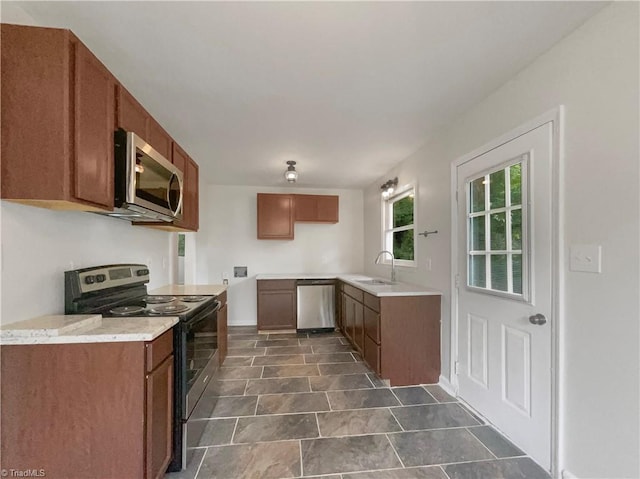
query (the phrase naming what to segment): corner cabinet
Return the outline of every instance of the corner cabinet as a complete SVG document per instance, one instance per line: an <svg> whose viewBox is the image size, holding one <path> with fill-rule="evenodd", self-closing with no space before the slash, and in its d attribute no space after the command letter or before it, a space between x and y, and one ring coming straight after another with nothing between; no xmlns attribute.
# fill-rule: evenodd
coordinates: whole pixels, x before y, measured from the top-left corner
<svg viewBox="0 0 640 479"><path fill-rule="evenodd" d="M257 327L259 331L264 330L289 330L297 328L297 298L296 279L287 280L257 280Z"/></svg>
<svg viewBox="0 0 640 479"><path fill-rule="evenodd" d="M378 297L345 283L341 283L341 315L340 322L344 334L351 344L363 357L366 363L383 379L390 381L391 386L400 386L438 383L440 374L440 295L410 296L388 296Z"/></svg>
<svg viewBox="0 0 640 479"><path fill-rule="evenodd" d="M274 194L258 193L257 198L257 239L281 239L290 240L294 239L294 226L295 222L312 223L337 223L339 219L339 196L325 195Z"/></svg>
<svg viewBox="0 0 640 479"><path fill-rule="evenodd" d="M70 344L12 345L0 348L2 381L0 387L2 410L0 429L0 444L3 469L43 469L48 477L87 479L110 477L157 479L164 477L171 455L173 419L173 333L171 329L152 341Z"/></svg>
<svg viewBox="0 0 640 479"><path fill-rule="evenodd" d="M68 30L1 24L1 100L2 104L1 127L2 144L1 151L2 174L1 195L3 199L45 208L92 211L112 209L114 201L113 170L113 140L115 105L115 79L101 62Z"/></svg>

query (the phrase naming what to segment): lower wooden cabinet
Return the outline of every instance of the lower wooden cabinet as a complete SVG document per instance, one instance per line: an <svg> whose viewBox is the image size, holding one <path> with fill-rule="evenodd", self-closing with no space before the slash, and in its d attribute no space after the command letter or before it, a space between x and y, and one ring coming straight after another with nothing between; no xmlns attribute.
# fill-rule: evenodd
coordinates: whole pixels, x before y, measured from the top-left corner
<svg viewBox="0 0 640 479"><path fill-rule="evenodd" d="M258 330L270 330L293 329L297 329L297 303L296 280L257 280L257 324Z"/></svg>
<svg viewBox="0 0 640 479"><path fill-rule="evenodd" d="M146 386L145 390L146 404L146 446L145 479L155 479L164 477L167 468L172 456L172 437L174 356L170 355L155 369L146 376Z"/></svg>
<svg viewBox="0 0 640 479"><path fill-rule="evenodd" d="M389 380L392 386L399 386L437 383L440 375L440 295L412 296L391 296L377 297L343 282L341 300L341 318L344 334L356 350L361 353L366 363L383 379Z"/></svg>
<svg viewBox="0 0 640 479"><path fill-rule="evenodd" d="M0 447L1 467L8 470L43 469L47 478L94 479L98 477L139 478L163 478L171 455L173 406L173 331L169 330L153 341L73 344L12 345L0 348L1 371L0 396L2 411L0 418Z"/></svg>

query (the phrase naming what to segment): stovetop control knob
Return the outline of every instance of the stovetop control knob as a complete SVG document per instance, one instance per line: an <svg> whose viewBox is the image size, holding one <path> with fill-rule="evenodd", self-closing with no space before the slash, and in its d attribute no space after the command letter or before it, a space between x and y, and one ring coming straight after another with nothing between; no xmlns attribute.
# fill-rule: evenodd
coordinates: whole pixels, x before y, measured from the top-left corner
<svg viewBox="0 0 640 479"><path fill-rule="evenodd" d="M148 269L139 269L141 270L137 270L136 273L137 276L142 276L150 274Z"/></svg>
<svg viewBox="0 0 640 479"><path fill-rule="evenodd" d="M97 276L96 274L96 281L99 283L104 282L106 279L106 275L102 274L98 274Z"/></svg>
<svg viewBox="0 0 640 479"><path fill-rule="evenodd" d="M94 284L96 279L95 276L91 275L89 275L85 277L85 283L88 284Z"/></svg>

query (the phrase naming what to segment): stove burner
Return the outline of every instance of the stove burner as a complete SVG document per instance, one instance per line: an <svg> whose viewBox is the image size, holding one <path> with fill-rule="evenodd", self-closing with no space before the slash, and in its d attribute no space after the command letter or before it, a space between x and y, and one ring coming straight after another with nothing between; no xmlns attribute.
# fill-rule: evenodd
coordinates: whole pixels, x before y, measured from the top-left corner
<svg viewBox="0 0 640 479"><path fill-rule="evenodd" d="M116 307L110 310L109 312L114 315L119 316L128 316L143 312L144 308L140 306L122 306L120 307Z"/></svg>
<svg viewBox="0 0 640 479"><path fill-rule="evenodd" d="M176 300L176 296L146 296L145 300L147 304L153 304L168 303Z"/></svg>
<svg viewBox="0 0 640 479"><path fill-rule="evenodd" d="M163 315L175 313L180 313L185 311L189 309L189 306L181 304L171 304L169 305L159 306L149 309L148 312L149 314L158 315Z"/></svg>
<svg viewBox="0 0 640 479"><path fill-rule="evenodd" d="M189 296L182 296L180 297L180 301L185 302L198 302L203 301L208 298L207 297L207 296L196 295L193 295Z"/></svg>

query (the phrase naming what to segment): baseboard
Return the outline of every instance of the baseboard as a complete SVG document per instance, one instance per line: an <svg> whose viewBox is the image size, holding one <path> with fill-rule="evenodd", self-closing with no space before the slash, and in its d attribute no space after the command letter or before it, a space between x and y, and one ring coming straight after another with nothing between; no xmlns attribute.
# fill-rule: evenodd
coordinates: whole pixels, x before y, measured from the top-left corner
<svg viewBox="0 0 640 479"><path fill-rule="evenodd" d="M456 397L456 394L455 389L448 379L442 375L440 375L439 380L439 386L446 392L453 397Z"/></svg>
<svg viewBox="0 0 640 479"><path fill-rule="evenodd" d="M566 470L563 470L561 475L562 479L578 479L578 476L577 476L570 472L565 469Z"/></svg>

